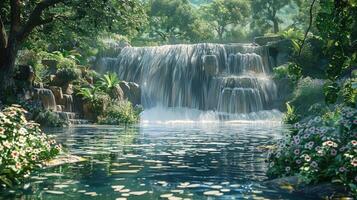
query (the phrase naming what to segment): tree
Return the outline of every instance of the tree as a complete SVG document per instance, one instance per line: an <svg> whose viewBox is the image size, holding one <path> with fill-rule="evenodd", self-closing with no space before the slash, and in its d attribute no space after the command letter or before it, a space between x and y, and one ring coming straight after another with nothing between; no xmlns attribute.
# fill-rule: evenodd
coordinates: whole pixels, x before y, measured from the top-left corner
<svg viewBox="0 0 357 200"><path fill-rule="evenodd" d="M249 5L247 1L233 0L214 0L213 2L207 5L202 7L204 14L205 12L205 17L212 25L217 33L220 40L222 40L224 35L227 30L228 26L235 26L239 24L245 24L245 21L248 17L250 13L249 9Z"/></svg>
<svg viewBox="0 0 357 200"><path fill-rule="evenodd" d="M275 33L279 32L279 24L282 20L277 16L278 11L290 3L291 3L291 0L253 0L255 1L251 1L251 4L253 16L253 21L252 25L255 26L267 26L265 25L271 23L273 28L273 32Z"/></svg>
<svg viewBox="0 0 357 200"><path fill-rule="evenodd" d="M357 66L357 40L356 36L357 12L357 1L328 0L318 2L320 6L316 21L316 25L323 43L324 53L329 62L326 72L328 80L325 85L325 99L327 104L335 104L339 96L340 86L338 83L344 73L351 73L353 66Z"/></svg>
<svg viewBox="0 0 357 200"><path fill-rule="evenodd" d="M188 39L190 34L192 34L192 30L189 26L193 26L197 17L195 14L195 11L188 0L154 0L149 3L148 17L149 15L150 23L149 31L152 36L158 36L164 41L181 39Z"/></svg>
<svg viewBox="0 0 357 200"><path fill-rule="evenodd" d="M26 1L16 0L2 0L0 3L0 94L0 100L4 97L6 91L11 90L15 87L13 78L15 69L15 62L17 54L28 38L35 32L40 33L42 32L51 33L51 30L58 30L62 28L66 28L80 35L94 35L100 31L126 27L136 27L140 25L140 19L145 19L141 16L145 16L138 0L109 0L105 1L97 0L33 0Z"/></svg>

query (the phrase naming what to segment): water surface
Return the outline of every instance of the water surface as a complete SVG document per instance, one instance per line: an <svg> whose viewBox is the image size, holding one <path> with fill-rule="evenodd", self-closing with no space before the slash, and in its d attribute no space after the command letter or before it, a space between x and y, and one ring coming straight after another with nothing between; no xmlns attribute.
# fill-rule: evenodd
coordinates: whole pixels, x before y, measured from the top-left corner
<svg viewBox="0 0 357 200"><path fill-rule="evenodd" d="M24 199L125 199L141 199L145 200L156 199L306 199L272 190L260 185L266 178L265 173L267 168L264 151L262 147L274 143L282 134L288 131L278 123L213 123L155 124L143 124L131 127L97 126L85 126L47 131L57 136L58 141L72 154L84 157L89 161L41 170L33 174L29 181L23 186L25 189L15 191L11 194L3 194L4 199L16 197Z"/></svg>

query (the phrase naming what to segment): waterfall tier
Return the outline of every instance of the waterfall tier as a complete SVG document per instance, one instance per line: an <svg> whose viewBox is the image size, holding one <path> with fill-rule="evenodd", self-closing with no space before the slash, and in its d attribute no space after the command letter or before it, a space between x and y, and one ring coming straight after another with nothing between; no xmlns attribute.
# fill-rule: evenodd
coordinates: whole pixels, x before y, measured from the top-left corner
<svg viewBox="0 0 357 200"><path fill-rule="evenodd" d="M257 46L250 44L206 44L184 45L170 45L154 47L125 47L116 58L102 58L101 62L101 66L107 70L116 72L121 79L128 81L139 83L142 88L142 103L144 107L148 109L154 107L164 107L168 108L173 107L195 109L205 111L215 111L220 113L243 114L262 111L271 108L270 106L277 96L277 91L276 86L270 75L271 73L271 65L269 59L269 52L265 47Z"/></svg>

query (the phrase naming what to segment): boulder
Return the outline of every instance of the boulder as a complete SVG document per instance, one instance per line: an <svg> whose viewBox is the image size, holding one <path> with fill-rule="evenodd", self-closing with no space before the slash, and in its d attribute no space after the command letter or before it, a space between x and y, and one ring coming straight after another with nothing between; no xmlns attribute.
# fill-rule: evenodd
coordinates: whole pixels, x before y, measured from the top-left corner
<svg viewBox="0 0 357 200"><path fill-rule="evenodd" d="M204 71L208 74L212 76L214 76L218 71L218 61L216 56L214 55L205 55L202 57L203 63L203 71Z"/></svg>
<svg viewBox="0 0 357 200"><path fill-rule="evenodd" d="M268 187L277 190L288 191L286 192L301 194L312 198L321 199L329 199L332 197L334 198L332 199L339 198L347 199L352 197L352 193L350 195L346 188L341 185L334 184L330 183L322 183L314 185L309 185L304 183L299 177L295 176L290 176L292 177L287 177L270 180L263 183Z"/></svg>
<svg viewBox="0 0 357 200"><path fill-rule="evenodd" d="M285 39L282 36L278 35L275 35L271 36L265 36L255 37L254 40L255 43L261 45L261 46L266 45L270 42L272 42L279 41Z"/></svg>
<svg viewBox="0 0 357 200"><path fill-rule="evenodd" d="M73 85L71 84L67 84L64 88L64 94L71 95L74 93L73 89Z"/></svg>
<svg viewBox="0 0 357 200"><path fill-rule="evenodd" d="M44 109L50 110L52 111L56 111L57 107L55 97L53 93L50 89L39 88L35 88L34 90L33 99L36 100L40 101Z"/></svg>
<svg viewBox="0 0 357 200"><path fill-rule="evenodd" d="M291 40L287 39L283 39L278 41L268 42L266 46L269 48L270 55L274 58L275 66L279 66L285 64L290 61L290 58L293 52L293 45Z"/></svg>
<svg viewBox="0 0 357 200"><path fill-rule="evenodd" d="M124 93L122 89L119 85L115 85L113 88L112 90L111 88L110 94L111 98L115 100L122 101L120 100L124 100Z"/></svg>
<svg viewBox="0 0 357 200"><path fill-rule="evenodd" d="M50 86L49 88L53 93L55 97L57 103L61 103L61 102L63 98L62 88L60 87L54 86Z"/></svg>
<svg viewBox="0 0 357 200"><path fill-rule="evenodd" d="M63 111L66 112L71 112L75 111L73 109L74 102L73 104L73 99L72 95L64 94L63 97L62 103L64 107L63 106Z"/></svg>
<svg viewBox="0 0 357 200"><path fill-rule="evenodd" d="M123 81L119 84L124 94L124 99L126 99L131 102L134 106L136 105L140 105L141 103L141 89L139 85L133 82L129 82Z"/></svg>
<svg viewBox="0 0 357 200"><path fill-rule="evenodd" d="M57 68L58 62L57 60L45 59L46 60L42 60L42 64L48 67L49 70L51 74L55 74L57 72Z"/></svg>
<svg viewBox="0 0 357 200"><path fill-rule="evenodd" d="M83 115L85 119L93 120L93 122L96 118L96 116L93 112L93 109L91 103L87 102L84 102L82 106L83 106Z"/></svg>
<svg viewBox="0 0 357 200"><path fill-rule="evenodd" d="M35 74L33 69L32 66L28 65L19 65L18 67L18 71L15 77L17 81L18 79L18 83L20 86L20 88L25 89L25 90L30 89L33 87L33 83L35 78Z"/></svg>

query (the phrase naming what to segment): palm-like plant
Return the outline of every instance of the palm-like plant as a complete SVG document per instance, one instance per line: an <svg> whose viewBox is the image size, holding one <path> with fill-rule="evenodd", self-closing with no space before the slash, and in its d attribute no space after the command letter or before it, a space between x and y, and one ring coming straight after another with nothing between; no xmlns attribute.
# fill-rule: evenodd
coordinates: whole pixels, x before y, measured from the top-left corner
<svg viewBox="0 0 357 200"><path fill-rule="evenodd" d="M95 88L80 88L79 92L77 93L82 96L84 97L82 98L86 101L93 102L95 101Z"/></svg>
<svg viewBox="0 0 357 200"><path fill-rule="evenodd" d="M107 73L100 79L99 83L99 87L104 91L108 92L113 89L116 85L120 83L120 81L115 73Z"/></svg>

